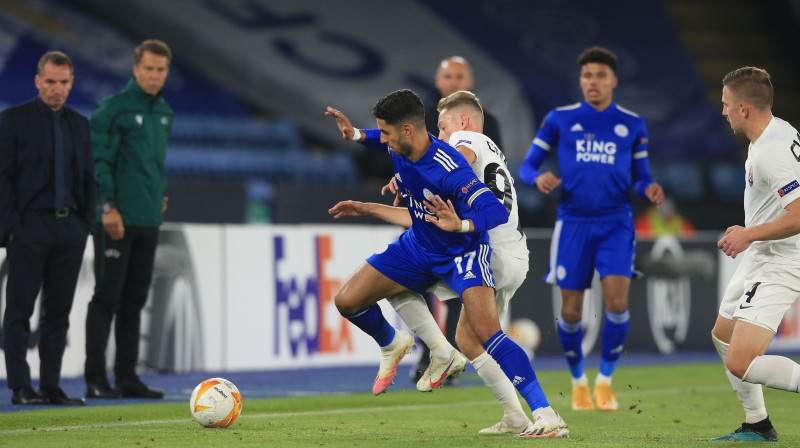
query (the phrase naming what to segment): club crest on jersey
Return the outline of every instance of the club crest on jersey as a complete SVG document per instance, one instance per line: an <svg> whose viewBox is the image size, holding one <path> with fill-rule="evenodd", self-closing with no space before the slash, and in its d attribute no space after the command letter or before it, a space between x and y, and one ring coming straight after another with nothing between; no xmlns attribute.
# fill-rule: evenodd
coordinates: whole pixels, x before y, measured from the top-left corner
<svg viewBox="0 0 800 448"><path fill-rule="evenodd" d="M467 194L472 186L475 185L478 181L478 179L477 178L473 178L469 183L461 188L462 193Z"/></svg>
<svg viewBox="0 0 800 448"><path fill-rule="evenodd" d="M429 202L433 201L434 197L434 195L431 191L426 188L423 191L423 195L425 199Z"/></svg>
<svg viewBox="0 0 800 448"><path fill-rule="evenodd" d="M749 186L751 186L752 187L754 183L753 172L753 168L752 165L749 169L748 173L748 177L747 179Z"/></svg>
<svg viewBox="0 0 800 448"><path fill-rule="evenodd" d="M628 128L624 125L622 124L618 124L614 127L614 131L616 135L622 138L627 137L629 133L629 132Z"/></svg>
<svg viewBox="0 0 800 448"><path fill-rule="evenodd" d="M797 180L793 180L793 181L786 185L780 189L778 191L779 196L782 197L799 187L800 187L800 185Z"/></svg>

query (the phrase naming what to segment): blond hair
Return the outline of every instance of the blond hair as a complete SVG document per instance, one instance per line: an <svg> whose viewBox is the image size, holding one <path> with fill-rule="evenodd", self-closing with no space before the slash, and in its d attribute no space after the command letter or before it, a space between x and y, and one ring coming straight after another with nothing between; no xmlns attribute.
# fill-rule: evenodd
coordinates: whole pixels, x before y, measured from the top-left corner
<svg viewBox="0 0 800 448"><path fill-rule="evenodd" d="M483 109L479 99L472 92L463 90L455 92L439 101L437 105L437 111L441 113L444 109L453 110L460 108L464 108L470 111L477 113L473 118L479 118L482 126L483 122Z"/></svg>
<svg viewBox="0 0 800 448"><path fill-rule="evenodd" d="M723 86L727 86L737 99L751 104L758 109L771 109L773 105L774 92L769 73L765 70L760 68L747 66L737 69L725 75L722 81Z"/></svg>

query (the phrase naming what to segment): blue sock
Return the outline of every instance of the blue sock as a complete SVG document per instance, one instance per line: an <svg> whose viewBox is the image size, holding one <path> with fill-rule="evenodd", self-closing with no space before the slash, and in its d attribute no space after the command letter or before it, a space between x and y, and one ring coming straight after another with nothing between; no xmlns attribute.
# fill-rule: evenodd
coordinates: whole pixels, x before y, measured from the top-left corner
<svg viewBox="0 0 800 448"><path fill-rule="evenodd" d="M341 315L343 316L363 331L374 338L380 347L385 347L391 343L395 334L395 329L388 322L383 315L378 304L373 305L357 312L351 315Z"/></svg>
<svg viewBox="0 0 800 448"><path fill-rule="evenodd" d="M498 363L503 371L526 401L532 411L549 405L526 353L501 330L491 337L484 346L489 355Z"/></svg>
<svg viewBox="0 0 800 448"><path fill-rule="evenodd" d="M563 316L560 316L557 326L559 337L569 369L573 378L576 379L581 378L584 374L584 364L582 350L582 345L583 335L582 326L580 321L572 324L566 322Z"/></svg>
<svg viewBox="0 0 800 448"><path fill-rule="evenodd" d="M630 312L627 310L621 313L605 312L605 319L602 334L602 345L601 358L599 372L603 375L610 377L613 373L623 349L629 328L630 322Z"/></svg>

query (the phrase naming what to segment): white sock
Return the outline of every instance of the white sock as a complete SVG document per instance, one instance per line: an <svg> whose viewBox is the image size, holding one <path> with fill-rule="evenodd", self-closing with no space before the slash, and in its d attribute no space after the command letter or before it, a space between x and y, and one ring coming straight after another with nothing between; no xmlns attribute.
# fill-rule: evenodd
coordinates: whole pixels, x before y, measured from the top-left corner
<svg viewBox="0 0 800 448"><path fill-rule="evenodd" d="M768 387L797 393L800 392L800 365L788 358L780 356L770 355L762 355L754 358L744 375L743 380L749 383L763 384Z"/></svg>
<svg viewBox="0 0 800 448"><path fill-rule="evenodd" d="M746 416L745 423L756 423L768 417L765 405L762 388L760 384L754 384L743 381L734 375L725 366L725 371L731 385L739 400L742 405ZM712 335L712 339L713 343L716 348L724 366L726 365L726 357L729 345L723 342Z"/></svg>
<svg viewBox="0 0 800 448"><path fill-rule="evenodd" d="M588 386L588 379L585 373L579 378L573 378L571 379L573 388L577 386Z"/></svg>
<svg viewBox="0 0 800 448"><path fill-rule="evenodd" d="M604 374L599 373L598 374L595 381L595 386L596 386L604 382L608 384L608 386L611 386L612 382L612 377L603 375Z"/></svg>
<svg viewBox="0 0 800 448"><path fill-rule="evenodd" d="M470 361L486 385L501 404L504 412L504 418L509 419L509 423L516 425L520 425L528 418L523 409L517 396L516 390L514 386L502 370L499 365L487 352L484 352L476 358Z"/></svg>
<svg viewBox="0 0 800 448"><path fill-rule="evenodd" d="M410 291L406 291L390 301L393 307L410 329L427 345L430 350L432 358L439 362L448 362L454 348L447 340L440 328L431 314L423 297L415 292Z"/></svg>

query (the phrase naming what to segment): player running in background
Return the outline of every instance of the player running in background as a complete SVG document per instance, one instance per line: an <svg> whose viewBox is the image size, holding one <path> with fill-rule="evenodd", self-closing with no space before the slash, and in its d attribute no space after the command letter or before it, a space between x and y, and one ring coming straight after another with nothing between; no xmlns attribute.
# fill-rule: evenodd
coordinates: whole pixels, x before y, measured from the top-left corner
<svg viewBox="0 0 800 448"><path fill-rule="evenodd" d="M406 194L411 225L395 242L367 259L342 286L335 296L335 302L342 315L375 339L382 351L381 363L373 390L374 395L384 392L396 374L396 366L413 344L413 336L409 333L395 330L384 318L376 302L383 298L392 298L409 289L421 294L440 279L461 296L469 325L481 345L498 364L530 406L534 417L522 435L530 437L565 437L570 432L561 417L550 407L527 357L522 349L507 337L501 329L494 300L494 280L489 265L491 257L487 230L508 221L508 212L482 181L477 178L462 155L447 144L429 135L425 130L423 105L418 96L409 90L401 90L390 94L376 104L372 114L377 118L378 130L355 130L342 113L329 107L326 115L335 117L344 138L362 142L369 147L389 152L393 160L398 188ZM345 216L340 203L329 211L338 217Z"/></svg>
<svg viewBox="0 0 800 448"><path fill-rule="evenodd" d="M800 183L800 152L798 131L784 120L773 116L771 111L774 93L769 74L764 69L744 67L727 74L723 79L722 112L735 134L745 135L750 141L745 168L747 179L744 195L745 227L737 225L729 227L717 246L726 254L734 258L741 253L742 258L724 294L712 335L712 340L726 368L726 374L745 411L745 422L735 432L710 440L719 441L777 441L777 434L770 421L766 409L761 385L792 392L800 392L800 366L789 358L764 354L785 314L800 294Z"/></svg>
<svg viewBox="0 0 800 448"><path fill-rule="evenodd" d="M547 195L561 185L558 213L553 235L549 271L545 280L559 285L562 296L561 315L558 320L558 333L572 377L573 392L572 403L573 410L590 410L594 408L585 372L581 345L583 337L581 324L584 290L589 287L595 270L599 271L606 309L602 335L602 347L599 373L595 381L594 398L599 410L616 411L618 403L611 387L613 373L623 349L629 327L628 295L632 276L635 239L629 191L633 172L635 192L659 207L663 201L663 189L652 180L648 165L647 134L644 122L638 115L619 106L611 100L618 81L616 76L617 56L606 48L592 47L583 52L578 59L584 101L555 109L547 115L520 169L520 178ZM550 172L540 173L539 168L552 149L556 150L563 182Z"/></svg>
<svg viewBox="0 0 800 448"><path fill-rule="evenodd" d="M447 141L463 155L479 179L487 185L506 208L509 218L507 222L488 231L492 250L491 267L495 278L497 311L500 318L506 313L510 299L525 279L528 268L528 252L525 236L519 228L516 194L512 178L508 172L504 155L491 139L481 133L483 129L483 111L479 100L472 92L458 91L439 101L438 113L439 140ZM426 392L440 386L446 378L461 372L466 365L463 357L442 334L438 325L429 312L424 298L419 294L409 290L392 299L391 304L410 328L431 348L429 365L417 383L417 389ZM472 330L460 304L457 308L459 315L456 339L459 347L468 357L480 376L501 404L505 415L500 422L479 432L483 434L520 433L531 423L521 406L513 385L498 365L486 352ZM391 207L381 204L348 201L335 208L349 216L371 216L383 219L393 224L409 227L412 219L406 209ZM443 282L439 281L430 290L441 300L458 299L458 295ZM396 183L392 182L384 189L397 193Z"/></svg>

